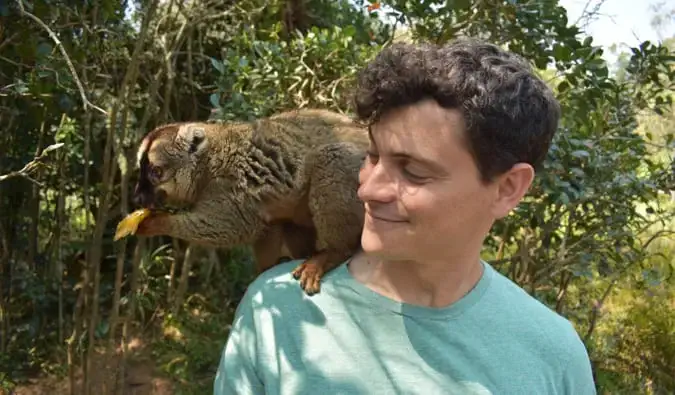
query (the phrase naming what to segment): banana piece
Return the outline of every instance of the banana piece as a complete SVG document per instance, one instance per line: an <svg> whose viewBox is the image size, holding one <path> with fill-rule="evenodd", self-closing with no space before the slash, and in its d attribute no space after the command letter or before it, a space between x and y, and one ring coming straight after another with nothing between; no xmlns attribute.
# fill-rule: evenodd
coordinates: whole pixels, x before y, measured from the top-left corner
<svg viewBox="0 0 675 395"><path fill-rule="evenodd" d="M121 220L118 224L114 238L114 242L122 238L135 233L140 223L152 213L149 209L140 209L131 213Z"/></svg>

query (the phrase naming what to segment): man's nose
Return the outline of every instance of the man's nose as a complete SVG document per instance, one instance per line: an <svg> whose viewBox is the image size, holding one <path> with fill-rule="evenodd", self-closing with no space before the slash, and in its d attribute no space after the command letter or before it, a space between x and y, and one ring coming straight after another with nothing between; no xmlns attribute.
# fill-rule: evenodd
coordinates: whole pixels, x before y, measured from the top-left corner
<svg viewBox="0 0 675 395"><path fill-rule="evenodd" d="M396 184L386 168L379 162L374 165L367 165L362 171L360 179L361 182L357 192L359 198L363 201L376 201L386 203L396 200Z"/></svg>

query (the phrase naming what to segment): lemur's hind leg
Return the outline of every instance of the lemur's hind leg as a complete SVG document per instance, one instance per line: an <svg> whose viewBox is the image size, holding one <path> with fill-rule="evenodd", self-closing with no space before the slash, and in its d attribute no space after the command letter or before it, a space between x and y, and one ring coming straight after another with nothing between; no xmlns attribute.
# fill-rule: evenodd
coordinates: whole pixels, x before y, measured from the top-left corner
<svg viewBox="0 0 675 395"><path fill-rule="evenodd" d="M348 143L336 143L321 147L308 159L309 179L309 195L308 204L316 231L316 252L297 267L293 272L294 277L298 279L302 288L310 295L320 291L320 283L323 276L343 262L359 249L364 215L364 207L357 195L359 171L365 157L365 152Z"/></svg>

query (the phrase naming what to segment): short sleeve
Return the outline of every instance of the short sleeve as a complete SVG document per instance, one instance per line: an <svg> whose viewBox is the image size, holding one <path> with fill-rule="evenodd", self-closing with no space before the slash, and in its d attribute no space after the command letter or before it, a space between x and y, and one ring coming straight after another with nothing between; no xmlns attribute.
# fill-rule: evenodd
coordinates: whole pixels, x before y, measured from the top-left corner
<svg viewBox="0 0 675 395"><path fill-rule="evenodd" d="M214 395L255 394L264 394L264 386L258 374L256 359L256 333L250 295L245 295L237 309L228 338L222 352L214 383Z"/></svg>
<svg viewBox="0 0 675 395"><path fill-rule="evenodd" d="M563 379L563 394L568 395L596 395L597 393L589 357L585 346L579 337L576 335L574 341L570 348L571 354L565 367Z"/></svg>

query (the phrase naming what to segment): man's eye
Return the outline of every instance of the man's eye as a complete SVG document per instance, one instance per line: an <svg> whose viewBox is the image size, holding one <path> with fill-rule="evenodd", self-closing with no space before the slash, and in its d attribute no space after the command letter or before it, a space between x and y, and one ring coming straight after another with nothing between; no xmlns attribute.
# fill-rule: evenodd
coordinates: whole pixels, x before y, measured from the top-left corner
<svg viewBox="0 0 675 395"><path fill-rule="evenodd" d="M428 177L419 175L414 172L412 172L405 167L404 168L403 166L402 171L405 177L414 183L422 183L428 179Z"/></svg>
<svg viewBox="0 0 675 395"><path fill-rule="evenodd" d="M377 161L379 157L377 154L377 153L370 151L367 152L367 157L370 162L373 163L377 162Z"/></svg>

